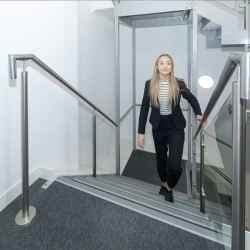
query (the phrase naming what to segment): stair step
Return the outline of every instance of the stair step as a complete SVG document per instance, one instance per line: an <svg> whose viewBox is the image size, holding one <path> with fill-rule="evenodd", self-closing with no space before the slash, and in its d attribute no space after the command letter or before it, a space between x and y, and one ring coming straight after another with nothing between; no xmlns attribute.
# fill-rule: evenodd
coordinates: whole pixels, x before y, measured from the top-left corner
<svg viewBox="0 0 250 250"><path fill-rule="evenodd" d="M187 206L184 206L175 202L174 206L172 203L170 203L165 201L163 196L157 193L149 194L144 192L146 191L141 191L132 187L124 186L123 184L115 183L114 180L111 180L111 181L104 178L99 178L101 177L95 178L91 177L87 177L87 178L100 183L103 184L107 185L114 188L131 194L160 204L165 205L169 205L172 207L177 208L181 210L189 212L189 213L197 215L197 213L198 213L200 217L208 220L208 216L198 211L198 208L194 209L191 208Z"/></svg>
<svg viewBox="0 0 250 250"><path fill-rule="evenodd" d="M159 186L141 181L139 180L124 176L108 175L110 176L104 176L106 177L115 179L119 178L119 180L123 180L133 184L140 187L147 188L155 192L159 192L159 190L160 186ZM173 190L174 197L178 199L182 199L188 202L190 202L194 204L197 204L197 207L199 207L199 201L188 197L188 195L184 193ZM216 213L217 212L219 208L217 203L211 202L206 200L206 207L207 207ZM229 207L222 205L220 205L226 213L230 216L231 212L231 210Z"/></svg>
<svg viewBox="0 0 250 250"><path fill-rule="evenodd" d="M119 178L124 180L135 184L135 185L139 185L145 188L151 189L152 190L156 192L159 191L160 185L156 185L149 183L148 183L135 179L121 175ZM180 198L182 198L187 200L191 200L193 199L189 198L187 194L183 193L173 190L174 195ZM112 175L108 176L111 178L115 178L118 176ZM196 201L192 200L195 202L199 203Z"/></svg>
<svg viewBox="0 0 250 250"><path fill-rule="evenodd" d="M161 207L164 212L159 212L155 206L160 208L159 204L152 203L153 209L149 208L151 202L147 202L147 206L139 204L140 201L145 202L145 200L134 196L135 201L131 201L127 199L133 196L126 193L123 194L124 198L117 195L117 192L120 196L123 193L117 190L113 190L109 187L86 179L84 180L85 184L74 181L60 176L55 180L64 184L96 196L132 210L155 219L189 232L213 241L224 245L230 247L231 239L226 235L221 234L215 230L217 230L214 223L192 216L185 214L173 209L166 207ZM188 221L191 217L196 218L189 223ZM182 219L178 218L179 214L184 218ZM114 191L114 195L110 194ZM199 220L201 225L199 227ZM173 216L170 215L172 212Z"/></svg>
<svg viewBox="0 0 250 250"><path fill-rule="evenodd" d="M115 178L105 177L107 176L103 177L98 177L98 178L109 181L112 183L116 183L126 187L128 187L132 189L146 194L153 195L157 197L161 197L162 198L163 196L158 194L159 190L159 186L157 191L143 187L134 183L129 182L125 181L125 182L120 178L119 177ZM179 205L185 206L189 208L195 209L197 212L199 209L198 204L197 202L193 202L192 199L186 199L178 198L180 197L174 195L174 200L176 204L181 204Z"/></svg>
<svg viewBox="0 0 250 250"><path fill-rule="evenodd" d="M152 200L152 194L154 196L153 197L157 197L161 202L163 196L158 194L159 188L157 185L157 189L152 189L147 187L142 188L142 185L135 185L135 182L131 182L125 181L119 176L99 176L96 178L94 178L95 181L102 180L108 185L112 187L112 186L117 185L114 187L124 191L128 190L131 194L139 195L138 194L142 197ZM183 206L181 207L186 211L190 211L190 209L194 209L196 214L197 212L202 215L206 218L209 219L209 215L202 213L200 213L199 209L198 202L193 199L192 199L185 197L185 199L179 198L174 192L174 198L175 204ZM212 215L217 217L221 217L221 215L222 211L217 207L218 208L209 208ZM223 212L223 215L226 220L230 220L231 215L226 213L227 212ZM153 201L157 201L153 199Z"/></svg>
<svg viewBox="0 0 250 250"><path fill-rule="evenodd" d="M156 202L144 198L136 195L125 192L105 184L97 181L94 181L95 178L91 177L94 179L79 177L75 177L74 180L81 183L99 190L101 190L114 195L118 197L126 199L144 206L158 211L162 213L167 214L182 220L185 221L201 226L210 230L212 230L216 231L216 227L214 223L210 222L207 218L201 217L204 215L198 212L194 213L190 213L190 211L186 211L182 209L178 208L177 204L173 204L168 202L164 202L159 200Z"/></svg>

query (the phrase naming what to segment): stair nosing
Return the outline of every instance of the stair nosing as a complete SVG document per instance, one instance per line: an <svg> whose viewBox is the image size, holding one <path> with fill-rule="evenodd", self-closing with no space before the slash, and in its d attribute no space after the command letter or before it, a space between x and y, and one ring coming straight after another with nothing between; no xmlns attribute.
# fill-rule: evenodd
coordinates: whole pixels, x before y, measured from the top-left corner
<svg viewBox="0 0 250 250"><path fill-rule="evenodd" d="M174 198L177 203L183 206L185 206L195 210L199 210L198 203L193 203L189 200L184 199L180 198L179 197L174 195ZM157 195L157 196L161 197L161 195L158 195L158 193L151 189L150 190L141 186L139 186L133 183L128 183L132 186L129 186L129 188L134 188L145 189L143 190L138 190L141 192L147 194L153 195ZM106 180L112 182L114 182L121 185L125 185L125 182L122 181L118 178L109 178L105 176L106 177L97 177L100 179ZM151 193L152 191L152 194Z"/></svg>
<svg viewBox="0 0 250 250"><path fill-rule="evenodd" d="M176 204L174 205L171 203L165 202L161 202L156 200L155 201L153 197L151 198L146 197L140 194L134 194L132 191L128 190L122 190L122 188L120 187L115 187L110 184L102 183L99 181L98 181L93 177L88 177L88 180L90 180L101 185L108 186L109 188L113 188L120 191L133 196L138 197L145 200L156 203L165 207L168 208L179 211L183 213L189 214L191 216L195 216L193 217L199 218L203 220L209 221L209 219L207 215L200 214L200 212L198 211L193 210L191 211L185 207L181 205ZM79 182L80 181L85 178L80 177L77 177L73 179L77 181L80 178Z"/></svg>

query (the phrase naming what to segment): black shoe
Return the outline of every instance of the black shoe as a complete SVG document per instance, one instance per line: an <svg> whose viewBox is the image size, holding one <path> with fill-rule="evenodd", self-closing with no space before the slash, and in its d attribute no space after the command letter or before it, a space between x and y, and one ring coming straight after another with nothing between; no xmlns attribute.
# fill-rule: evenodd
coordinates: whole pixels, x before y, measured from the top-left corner
<svg viewBox="0 0 250 250"><path fill-rule="evenodd" d="M166 190L165 196L165 200L169 202L174 203L173 194L172 190L170 191Z"/></svg>
<svg viewBox="0 0 250 250"><path fill-rule="evenodd" d="M167 189L163 186L161 186L161 188L159 192L160 195L164 195L164 197Z"/></svg>

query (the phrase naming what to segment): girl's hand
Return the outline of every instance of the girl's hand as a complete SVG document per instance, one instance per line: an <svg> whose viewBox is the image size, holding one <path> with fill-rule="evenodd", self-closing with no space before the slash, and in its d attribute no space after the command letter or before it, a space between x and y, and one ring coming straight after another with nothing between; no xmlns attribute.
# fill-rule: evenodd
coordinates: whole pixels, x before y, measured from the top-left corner
<svg viewBox="0 0 250 250"><path fill-rule="evenodd" d="M197 115L196 117L198 121L201 121L203 117L204 116ZM208 123L208 119L202 124L205 125Z"/></svg>
<svg viewBox="0 0 250 250"><path fill-rule="evenodd" d="M145 135L143 134L138 134L138 145L143 149L144 149L145 143Z"/></svg>

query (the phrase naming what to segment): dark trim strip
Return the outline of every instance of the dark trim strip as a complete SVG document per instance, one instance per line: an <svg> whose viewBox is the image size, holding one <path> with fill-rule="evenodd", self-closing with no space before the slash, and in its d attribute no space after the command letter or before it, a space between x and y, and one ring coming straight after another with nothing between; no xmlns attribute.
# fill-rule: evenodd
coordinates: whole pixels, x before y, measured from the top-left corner
<svg viewBox="0 0 250 250"><path fill-rule="evenodd" d="M205 134L206 134L211 137L218 141L219 142L230 148L232 148L232 146L221 140L216 137L205 131L204 130Z"/></svg>
<svg viewBox="0 0 250 250"><path fill-rule="evenodd" d="M217 168L209 164L208 165L209 166L220 175L228 182L231 184L232 184L232 180L229 178ZM206 165L208 164L204 164Z"/></svg>

